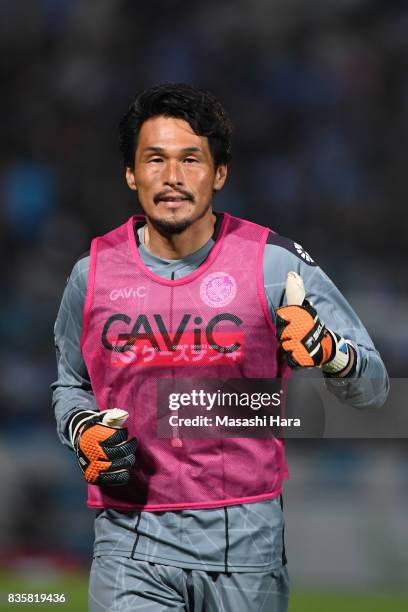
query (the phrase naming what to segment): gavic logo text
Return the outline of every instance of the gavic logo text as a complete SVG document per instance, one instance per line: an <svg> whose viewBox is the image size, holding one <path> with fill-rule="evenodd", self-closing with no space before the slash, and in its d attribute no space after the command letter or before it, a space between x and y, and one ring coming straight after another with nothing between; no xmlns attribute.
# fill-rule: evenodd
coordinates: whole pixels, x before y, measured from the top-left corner
<svg viewBox="0 0 408 612"><path fill-rule="evenodd" d="M119 289L114 289L110 292L109 297L110 301L115 301L119 299L129 299L142 298L146 296L146 286L140 286L138 287L127 287Z"/></svg>
<svg viewBox="0 0 408 612"><path fill-rule="evenodd" d="M226 363L238 362L242 361L243 333L239 328L243 322L238 316L230 313L220 313L205 323L201 317L186 313L181 318L176 330L168 330L162 316L158 313L151 316L139 314L134 322L127 314L119 313L111 316L106 320L102 333L101 340L104 347L111 352L111 364L114 368L128 365L165 366L185 365L190 362L196 365L210 364L219 365Z"/></svg>

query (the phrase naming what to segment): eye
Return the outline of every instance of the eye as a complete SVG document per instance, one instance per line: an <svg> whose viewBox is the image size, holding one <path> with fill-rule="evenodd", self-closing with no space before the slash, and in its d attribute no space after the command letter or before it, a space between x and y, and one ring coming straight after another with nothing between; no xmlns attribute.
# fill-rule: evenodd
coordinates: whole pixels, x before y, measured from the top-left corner
<svg viewBox="0 0 408 612"><path fill-rule="evenodd" d="M184 162L187 163L192 163L197 162L199 161L195 158L191 157L188 157L184 159Z"/></svg>
<svg viewBox="0 0 408 612"><path fill-rule="evenodd" d="M152 162L154 163L158 163L163 161L162 158L158 157L154 157L147 161L150 163Z"/></svg>

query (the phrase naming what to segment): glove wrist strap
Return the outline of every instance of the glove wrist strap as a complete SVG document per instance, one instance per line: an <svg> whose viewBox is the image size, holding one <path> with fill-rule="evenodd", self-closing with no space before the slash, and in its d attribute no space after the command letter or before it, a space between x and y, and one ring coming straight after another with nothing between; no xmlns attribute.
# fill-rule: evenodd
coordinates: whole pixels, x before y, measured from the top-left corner
<svg viewBox="0 0 408 612"><path fill-rule="evenodd" d="M332 339L333 345L333 350L329 360L322 367L323 373L330 375L335 375L339 373L347 367L350 361L350 353L351 347L350 343L330 329L326 328Z"/></svg>
<svg viewBox="0 0 408 612"><path fill-rule="evenodd" d="M72 418L70 419L68 429L69 439L73 448L75 449L81 431L86 422L93 418L99 414L94 411L85 410L81 410L73 414Z"/></svg>

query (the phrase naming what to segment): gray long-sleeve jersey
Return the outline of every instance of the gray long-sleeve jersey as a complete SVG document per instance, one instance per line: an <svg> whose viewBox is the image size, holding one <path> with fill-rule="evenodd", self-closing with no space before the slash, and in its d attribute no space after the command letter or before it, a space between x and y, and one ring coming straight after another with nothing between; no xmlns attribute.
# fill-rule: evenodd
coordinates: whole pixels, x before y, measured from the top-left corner
<svg viewBox="0 0 408 612"><path fill-rule="evenodd" d="M96 521L95 554L121 554L144 560L193 569L201 568L210 571L222 571L225 566L225 542L228 534L228 571L266 571L278 567L282 559L282 534L283 518L278 499L264 502L211 510L184 510L157 514L149 512L122 513L111 510L99 512ZM385 401L388 391L388 377L382 361L361 321L336 287L299 244L271 232L265 250L263 264L265 292L271 317L275 320L276 309L285 303L285 287L287 272L293 270L299 273L304 281L307 297L314 305L325 325L350 341L356 349L357 367L352 377L344 379L326 379L327 386L341 401L359 408L381 406ZM58 366L58 379L52 386L58 433L63 444L71 446L67 435L67 423L71 415L79 409L98 410L85 364L80 349L80 339L82 328L82 313L86 292L90 258L86 256L76 263L66 286L55 326L55 342ZM144 245L144 228L138 228L139 253L145 264L158 276L177 279L192 273L207 257L214 243L213 237L196 252L180 260L163 260L150 253Z"/></svg>

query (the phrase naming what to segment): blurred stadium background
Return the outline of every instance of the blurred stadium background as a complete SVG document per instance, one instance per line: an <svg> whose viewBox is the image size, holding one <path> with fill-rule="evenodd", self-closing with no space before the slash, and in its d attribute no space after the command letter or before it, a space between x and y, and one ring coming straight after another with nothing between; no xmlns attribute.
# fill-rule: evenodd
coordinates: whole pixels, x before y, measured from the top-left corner
<svg viewBox="0 0 408 612"><path fill-rule="evenodd" d="M0 498L0 590L17 589L27 592L36 585L63 584L71 596L70 610L84 609L85 578L90 562L92 539L92 512L85 508L85 488L72 455L59 444L51 411L49 385L56 377L52 328L67 275L77 257L88 248L89 239L124 221L136 209L133 197L125 186L117 142L117 121L138 89L161 82L182 81L209 88L221 99L235 123L234 154L228 185L216 202L216 207L270 226L301 243L335 281L365 322L393 377L407 377L408 291L406 244L408 185L408 3L361 0L206 0L154 0L144 3L121 0L48 0L4 2L0 1L0 51L2 126L0 180L1 205L0 348L0 448L2 491ZM406 440L292 440L287 444L292 477L286 488L287 550L295 595L290 611L387 610L394 612L408 608L403 592L408 585L408 453Z"/></svg>

